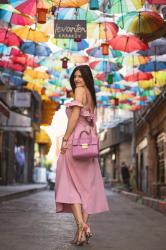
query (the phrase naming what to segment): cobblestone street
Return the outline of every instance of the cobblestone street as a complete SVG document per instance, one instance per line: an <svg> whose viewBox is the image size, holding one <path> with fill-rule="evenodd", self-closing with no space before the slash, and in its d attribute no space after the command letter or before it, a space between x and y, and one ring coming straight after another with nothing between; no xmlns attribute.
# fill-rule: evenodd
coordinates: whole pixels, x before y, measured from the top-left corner
<svg viewBox="0 0 166 250"><path fill-rule="evenodd" d="M68 243L72 238L75 229L73 221L73 217L69 214L55 214L54 199L54 192L50 191L45 191L33 194L22 198L4 202L0 206L0 219L1 223L0 228L0 250L52 250L75 249L78 247L72 246ZM166 239L165 235L166 231L166 219L164 215L140 204L133 202L129 200L121 194L113 193L111 191L107 191L110 205L110 212L91 216L90 221L91 227L94 233L91 244L83 247L80 249L87 249L102 250L106 249L115 250L165 250L166 243Z"/></svg>

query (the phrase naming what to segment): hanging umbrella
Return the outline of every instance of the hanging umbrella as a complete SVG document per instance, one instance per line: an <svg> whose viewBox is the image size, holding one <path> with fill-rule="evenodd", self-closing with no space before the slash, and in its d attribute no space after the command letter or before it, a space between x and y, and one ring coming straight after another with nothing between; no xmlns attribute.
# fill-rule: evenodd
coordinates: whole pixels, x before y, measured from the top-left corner
<svg viewBox="0 0 166 250"><path fill-rule="evenodd" d="M17 56L13 56L11 57L11 61L14 63L18 63L27 67L27 66L35 68L41 66L35 62L35 59L24 54L25 55Z"/></svg>
<svg viewBox="0 0 166 250"><path fill-rule="evenodd" d="M146 34L151 33L156 31L163 25L164 21L163 19L158 13L150 11L138 11L140 12L133 11L135 12L130 12L124 15L118 19L117 23L119 27L123 28L127 31L136 34Z"/></svg>
<svg viewBox="0 0 166 250"><path fill-rule="evenodd" d="M153 75L150 73L142 72L139 72L132 74L124 77L124 80L127 81L133 82L143 80L149 80L153 78Z"/></svg>
<svg viewBox="0 0 166 250"><path fill-rule="evenodd" d="M166 71L158 71L156 72L152 72L153 78L154 76L154 81L160 85L158 86L164 86L166 83Z"/></svg>
<svg viewBox="0 0 166 250"><path fill-rule="evenodd" d="M89 59L88 57L84 55L80 55L76 53L72 53L69 55L69 59L71 63L78 63L79 64L86 63L90 60Z"/></svg>
<svg viewBox="0 0 166 250"><path fill-rule="evenodd" d="M53 0L53 5L56 7L61 8L59 7L64 8L76 8L88 3L90 1L86 0L65 0L61 1L57 0Z"/></svg>
<svg viewBox="0 0 166 250"><path fill-rule="evenodd" d="M12 7L12 5L6 4L0 4L0 19L1 19L5 22L18 25L32 25L34 23L34 19L31 17L21 13L21 12Z"/></svg>
<svg viewBox="0 0 166 250"><path fill-rule="evenodd" d="M20 12L11 5L9 4L0 4L0 10L5 10L13 13L17 13L20 14Z"/></svg>
<svg viewBox="0 0 166 250"><path fill-rule="evenodd" d="M143 64L139 66L139 70L145 72L150 72L155 71L166 70L166 62L154 61L152 61L146 64Z"/></svg>
<svg viewBox="0 0 166 250"><path fill-rule="evenodd" d="M34 30L32 28L25 26L26 27L17 28L13 28L12 31L13 32L17 35L23 39L30 40L34 42L47 42L49 38L46 34L40 31Z"/></svg>
<svg viewBox="0 0 166 250"><path fill-rule="evenodd" d="M26 42L22 43L22 44L20 49L25 53L37 56L49 56L52 52L50 48L41 44L33 42Z"/></svg>
<svg viewBox="0 0 166 250"><path fill-rule="evenodd" d="M27 14L31 16L36 16L37 12L37 8L41 8L46 9L51 8L53 3L51 2L53 1L42 0L38 1L34 0L27 0L17 6L16 9L25 14Z"/></svg>
<svg viewBox="0 0 166 250"><path fill-rule="evenodd" d="M9 3L14 7L16 7L26 1L27 0L10 0L7 2L11 2Z"/></svg>
<svg viewBox="0 0 166 250"><path fill-rule="evenodd" d="M141 9L143 6L145 1L143 0L115 0L107 1L99 0L101 5L100 6L100 10L103 12L111 14L115 14L128 12L133 11L139 9Z"/></svg>
<svg viewBox="0 0 166 250"><path fill-rule="evenodd" d="M25 81L20 77L13 75L9 74L5 74L4 73L0 76L0 80L1 78L2 82L7 83L11 84L9 85L20 86L26 83L26 81Z"/></svg>
<svg viewBox="0 0 166 250"><path fill-rule="evenodd" d="M161 78L157 77L159 78L154 78L148 81L144 80L146 81L139 81L139 86L144 89L147 89L155 87L153 86L162 87L166 85L166 78L164 79L165 78Z"/></svg>
<svg viewBox="0 0 166 250"><path fill-rule="evenodd" d="M35 22L33 18L27 16L22 14L17 14L13 13L15 14L10 13L7 11L0 10L0 17L4 22L13 24L18 25L23 25L21 26L27 25L31 25L35 23L33 22Z"/></svg>
<svg viewBox="0 0 166 250"><path fill-rule="evenodd" d="M116 62L123 63L123 65L132 67L136 67L142 64L144 64L150 61L150 57L141 56L133 55L127 55L121 58L116 59Z"/></svg>
<svg viewBox="0 0 166 250"><path fill-rule="evenodd" d="M0 55L7 54L8 52L8 47L6 45L2 44L0 44Z"/></svg>
<svg viewBox="0 0 166 250"><path fill-rule="evenodd" d="M122 80L123 78L123 77L120 73L116 72L113 72L111 73L112 77L112 81L114 82L118 82ZM108 75L109 74L107 74L103 72L104 73L98 73L93 77L96 79L103 81L107 81Z"/></svg>
<svg viewBox="0 0 166 250"><path fill-rule="evenodd" d="M0 60L0 67L7 68L8 68L15 71L24 71L26 66L24 65L14 63L10 61L6 61Z"/></svg>
<svg viewBox="0 0 166 250"><path fill-rule="evenodd" d="M96 23L92 22L94 23L88 23L87 26L87 37L90 38L95 39L93 38L100 39L107 39L105 40L111 39L117 35L118 31L119 30L117 25L113 22L108 22Z"/></svg>
<svg viewBox="0 0 166 250"><path fill-rule="evenodd" d="M92 61L94 62L89 63L90 68L91 68L97 71L108 72L108 73L114 71L118 70L120 69L118 65L114 63L107 61Z"/></svg>
<svg viewBox="0 0 166 250"><path fill-rule="evenodd" d="M113 89L125 90L127 88L122 84L118 83L114 83L110 85L110 88Z"/></svg>
<svg viewBox="0 0 166 250"><path fill-rule="evenodd" d="M103 56L101 49L101 47L92 47L94 48L90 48L86 50L86 53L90 56L98 58L104 58L102 57L107 58L112 58L121 57L122 55L123 54L119 51L114 50L110 48L109 51L109 55L107 56Z"/></svg>
<svg viewBox="0 0 166 250"><path fill-rule="evenodd" d="M10 47L10 56L20 56L24 55L22 51L17 48Z"/></svg>
<svg viewBox="0 0 166 250"><path fill-rule="evenodd" d="M10 31L6 29L2 28L0 28L0 43L2 43L8 46L17 46L19 47L22 42L22 38L21 40L17 35Z"/></svg>
<svg viewBox="0 0 166 250"><path fill-rule="evenodd" d="M131 52L139 50L146 50L148 49L148 45L142 41L137 37L132 35L118 35L107 42L112 46L113 49L122 51L127 52Z"/></svg>
<svg viewBox="0 0 166 250"><path fill-rule="evenodd" d="M154 81L152 80L146 80L142 81L139 81L139 87L143 89L150 89L154 87Z"/></svg>
<svg viewBox="0 0 166 250"><path fill-rule="evenodd" d="M155 56L162 55L166 53L166 39L164 38L159 38L161 39L157 39L151 42L149 47L151 47L146 51L139 51L138 53L142 55L149 56L153 56L153 55Z"/></svg>
<svg viewBox="0 0 166 250"><path fill-rule="evenodd" d="M85 39L83 39L79 42L76 42L72 39L56 39L52 38L51 41L52 43L61 48L73 51L80 51L85 49L88 48L89 44L88 43Z"/></svg>
<svg viewBox="0 0 166 250"><path fill-rule="evenodd" d="M43 71L35 70L31 69L27 69L24 71L24 75L28 75L33 78L36 79L49 79L50 77L51 76L47 73Z"/></svg>
<svg viewBox="0 0 166 250"><path fill-rule="evenodd" d="M156 5L161 4L166 4L166 0L146 0L151 4L158 4Z"/></svg>
<svg viewBox="0 0 166 250"><path fill-rule="evenodd" d="M71 20L86 20L87 22L91 22L96 20L97 18L98 20L99 15L93 11L87 9L79 8L60 8L58 11L58 20L66 20L64 19Z"/></svg>

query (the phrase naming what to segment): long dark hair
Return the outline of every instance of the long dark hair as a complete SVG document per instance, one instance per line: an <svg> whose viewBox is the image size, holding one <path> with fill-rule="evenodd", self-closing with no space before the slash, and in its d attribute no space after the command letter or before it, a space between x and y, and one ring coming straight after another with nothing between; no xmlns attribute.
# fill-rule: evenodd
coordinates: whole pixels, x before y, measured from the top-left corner
<svg viewBox="0 0 166 250"><path fill-rule="evenodd" d="M95 108L97 104L95 91L94 82L93 76L90 68L88 65L80 65L76 67L73 71L70 77L70 81L71 87L73 91L74 94L75 92L75 90L76 86L74 80L74 76L75 72L79 70L81 73L83 79L85 83L91 94Z"/></svg>

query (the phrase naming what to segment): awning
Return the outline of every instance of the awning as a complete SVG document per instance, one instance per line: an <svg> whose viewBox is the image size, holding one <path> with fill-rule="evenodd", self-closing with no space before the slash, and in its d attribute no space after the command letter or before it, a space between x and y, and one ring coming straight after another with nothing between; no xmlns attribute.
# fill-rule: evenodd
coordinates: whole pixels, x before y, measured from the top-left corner
<svg viewBox="0 0 166 250"><path fill-rule="evenodd" d="M36 143L41 144L51 144L51 140L47 133L42 129L41 128L40 132L36 132L35 141Z"/></svg>
<svg viewBox="0 0 166 250"><path fill-rule="evenodd" d="M33 129L31 125L31 118L21 114L11 111L9 113L9 119L7 120L7 124L4 125L6 126L1 126L1 130L2 129L6 131L13 131L28 132L32 132Z"/></svg>

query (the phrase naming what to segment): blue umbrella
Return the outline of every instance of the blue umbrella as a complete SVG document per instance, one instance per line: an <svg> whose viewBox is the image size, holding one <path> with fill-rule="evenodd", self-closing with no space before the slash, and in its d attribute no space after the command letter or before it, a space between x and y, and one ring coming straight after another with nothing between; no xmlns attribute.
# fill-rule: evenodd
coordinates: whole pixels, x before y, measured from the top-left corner
<svg viewBox="0 0 166 250"><path fill-rule="evenodd" d="M38 43L32 42L24 42L21 46L21 50L25 53L37 56L49 56L52 52L50 48L46 46L42 45Z"/></svg>
<svg viewBox="0 0 166 250"><path fill-rule="evenodd" d="M90 48L86 50L86 53L90 56L98 58L113 58L120 57L122 56L122 52L118 51L119 50L114 50L110 48L109 49L109 55L103 55L102 52L100 45L99 47Z"/></svg>
<svg viewBox="0 0 166 250"><path fill-rule="evenodd" d="M10 85L19 86L20 86L26 83L26 81L25 81L20 77L16 75L6 74L8 73L2 73L0 77L0 78L2 81L2 82L6 83L10 83Z"/></svg>
<svg viewBox="0 0 166 250"><path fill-rule="evenodd" d="M151 62L144 64L140 65L139 68L140 71L147 72L157 71L166 69L166 62L156 61L151 61Z"/></svg>
<svg viewBox="0 0 166 250"><path fill-rule="evenodd" d="M2 44L0 44L0 54L4 54L3 55L8 53L8 47L6 45Z"/></svg>
<svg viewBox="0 0 166 250"><path fill-rule="evenodd" d="M22 77L23 75L23 73L18 71L14 71L10 69L6 69L2 67L0 67L0 73L2 74L6 74L14 76Z"/></svg>

